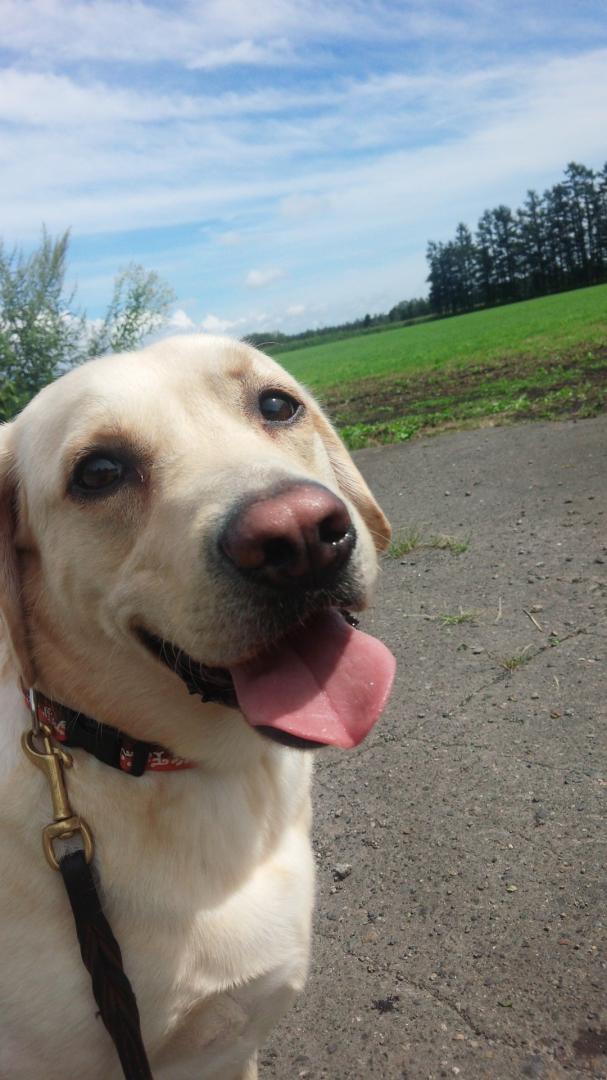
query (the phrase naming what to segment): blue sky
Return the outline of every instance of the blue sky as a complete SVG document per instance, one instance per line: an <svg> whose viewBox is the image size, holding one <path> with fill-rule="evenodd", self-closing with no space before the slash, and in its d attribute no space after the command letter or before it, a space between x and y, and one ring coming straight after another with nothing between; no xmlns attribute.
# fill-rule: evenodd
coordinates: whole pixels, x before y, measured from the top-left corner
<svg viewBox="0 0 607 1080"><path fill-rule="evenodd" d="M607 158L607 11L604 0L411 2L407 0L201 0L194 2L83 0L0 0L2 31L0 54L0 234L8 244L33 245L44 222L52 233L72 227L71 268L80 304L95 318L108 302L114 273L132 259L158 271L177 292L172 329L203 329L240 335L255 329L292 331L386 309L399 300L426 292L426 240L449 238L460 219L473 226L484 208L503 202L518 206L530 186L542 189L557 180L570 159L600 168Z"/></svg>

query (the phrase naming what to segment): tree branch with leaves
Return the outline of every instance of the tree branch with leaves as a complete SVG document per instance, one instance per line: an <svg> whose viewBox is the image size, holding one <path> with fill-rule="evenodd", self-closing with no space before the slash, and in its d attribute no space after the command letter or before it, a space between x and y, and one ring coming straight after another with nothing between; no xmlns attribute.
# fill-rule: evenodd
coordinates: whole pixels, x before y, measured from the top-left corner
<svg viewBox="0 0 607 1080"><path fill-rule="evenodd" d="M67 292L65 286L69 232L53 240L44 228L38 249L28 255L17 249L8 253L0 243L0 420L8 420L21 410L38 391L65 371L91 357L138 347L145 338L159 330L165 321L174 297L172 289L154 272L132 262L116 276L111 300L105 316L98 325L89 323L85 315L74 310L74 292Z"/></svg>

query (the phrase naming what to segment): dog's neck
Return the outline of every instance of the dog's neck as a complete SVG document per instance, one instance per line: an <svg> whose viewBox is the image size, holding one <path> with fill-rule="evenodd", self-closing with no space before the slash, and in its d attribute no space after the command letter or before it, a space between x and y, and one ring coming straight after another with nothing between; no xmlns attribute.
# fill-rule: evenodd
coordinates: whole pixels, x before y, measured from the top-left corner
<svg viewBox="0 0 607 1080"><path fill-rule="evenodd" d="M195 763L175 755L168 750L158 745L132 739L115 728L99 722L47 698L38 691L30 691L25 694L27 705L35 715L37 722L47 726L56 740L67 747L84 749L105 764L136 777L147 771L164 772L195 768Z"/></svg>

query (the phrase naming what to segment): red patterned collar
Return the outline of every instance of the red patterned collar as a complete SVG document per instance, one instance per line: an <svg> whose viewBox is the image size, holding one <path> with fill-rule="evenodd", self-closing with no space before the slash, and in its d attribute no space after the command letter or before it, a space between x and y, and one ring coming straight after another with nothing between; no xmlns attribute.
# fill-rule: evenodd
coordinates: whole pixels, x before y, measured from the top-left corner
<svg viewBox="0 0 607 1080"><path fill-rule="evenodd" d="M134 776L141 776L145 771L166 772L195 768L195 762L174 755L168 750L158 745L132 739L117 729L101 723L49 699L37 691L24 693L29 710L34 712L39 723L47 726L55 739L66 746L84 749L104 763Z"/></svg>

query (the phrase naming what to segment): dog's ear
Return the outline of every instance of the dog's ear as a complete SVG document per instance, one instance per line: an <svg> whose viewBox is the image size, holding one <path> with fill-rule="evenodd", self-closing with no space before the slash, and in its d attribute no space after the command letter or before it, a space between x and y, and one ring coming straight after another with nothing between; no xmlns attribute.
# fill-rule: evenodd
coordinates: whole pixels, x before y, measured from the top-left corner
<svg viewBox="0 0 607 1080"><path fill-rule="evenodd" d="M317 431L322 439L340 490L351 500L361 515L370 532L377 550L382 551L388 547L391 537L391 526L372 494L362 476L354 464L350 455L331 425L320 411L315 411L315 420Z"/></svg>
<svg viewBox="0 0 607 1080"><path fill-rule="evenodd" d="M17 478L14 459L9 446L9 429L8 425L0 429L0 617L7 636L12 655L25 686L29 687L33 685L34 679L33 667L28 648L25 624L23 616L17 555L15 547Z"/></svg>

